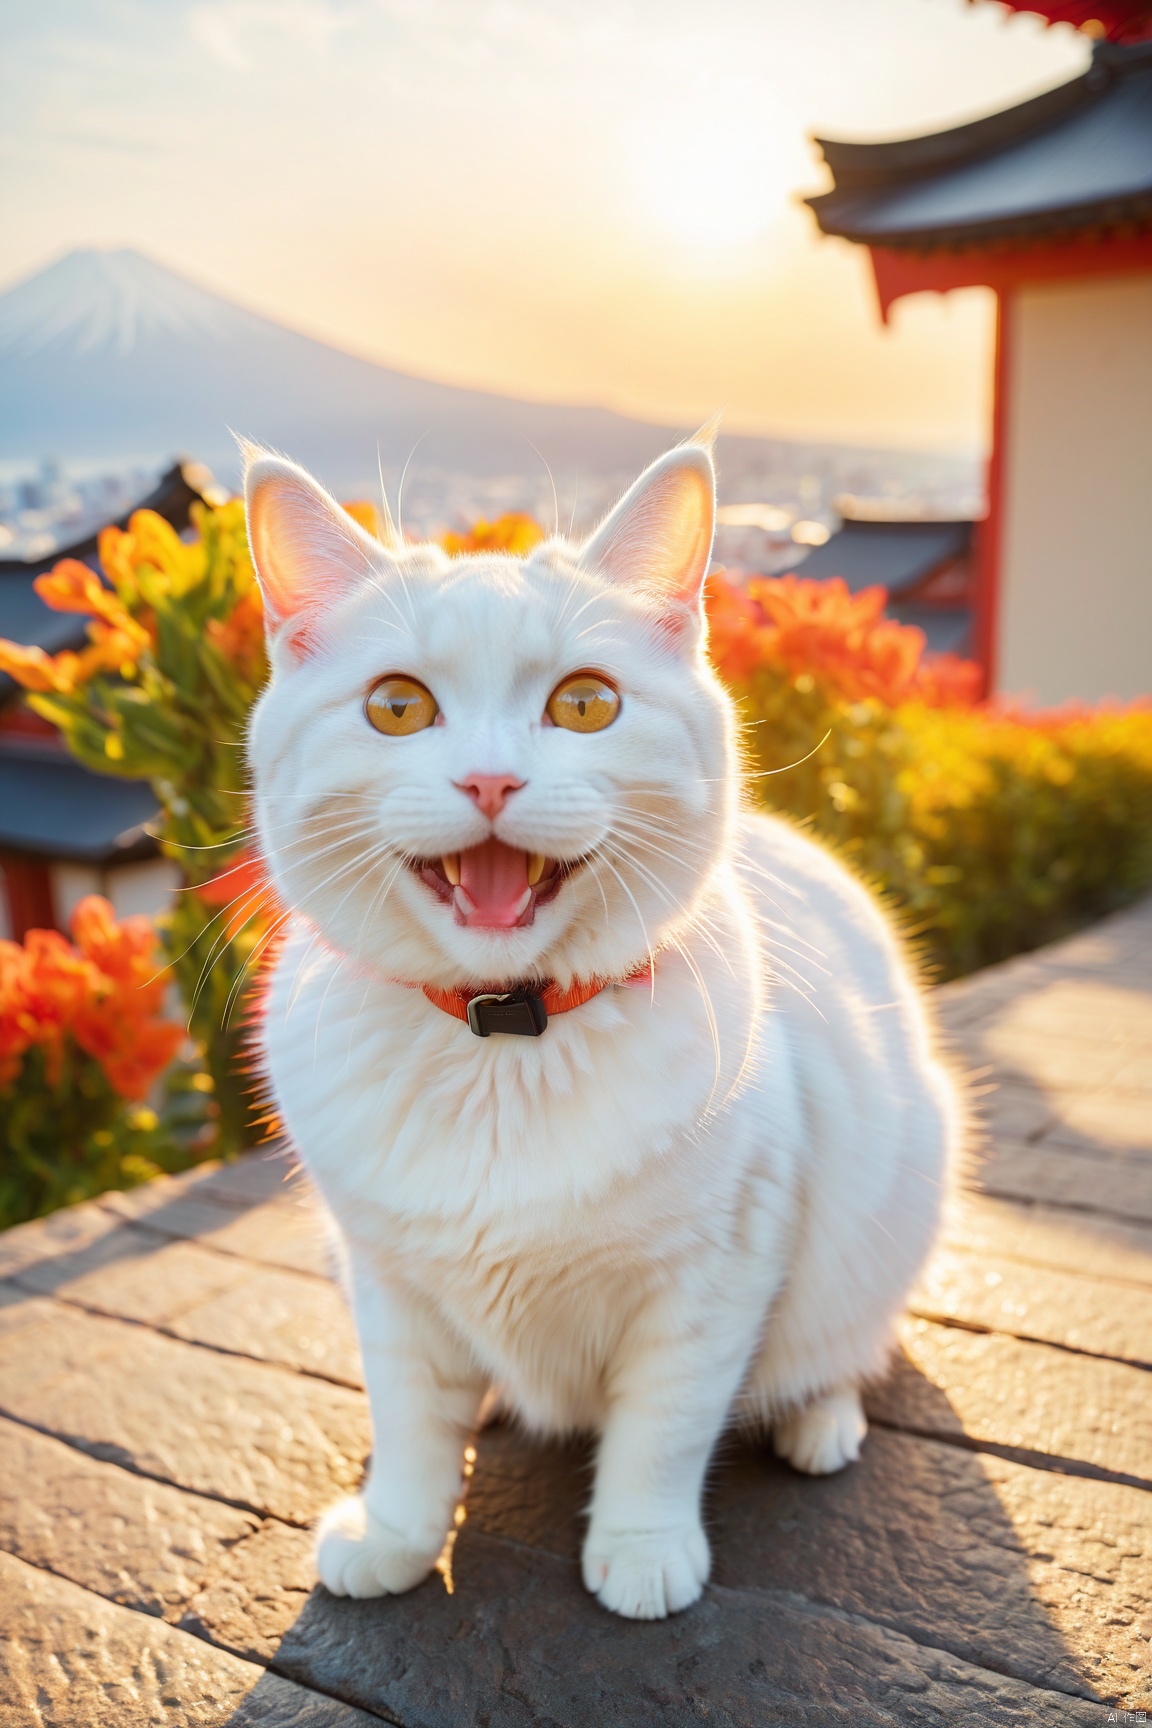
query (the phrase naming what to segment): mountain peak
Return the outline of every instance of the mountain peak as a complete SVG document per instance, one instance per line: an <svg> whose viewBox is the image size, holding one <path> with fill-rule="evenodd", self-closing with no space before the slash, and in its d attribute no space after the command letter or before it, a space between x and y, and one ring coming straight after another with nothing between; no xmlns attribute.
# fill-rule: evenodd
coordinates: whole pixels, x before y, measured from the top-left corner
<svg viewBox="0 0 1152 1728"><path fill-rule="evenodd" d="M81 248L69 252L0 297L0 353L31 355L45 349L81 356L103 351L126 357L149 339L168 336L221 338L233 333L236 323L251 316L132 248Z"/></svg>

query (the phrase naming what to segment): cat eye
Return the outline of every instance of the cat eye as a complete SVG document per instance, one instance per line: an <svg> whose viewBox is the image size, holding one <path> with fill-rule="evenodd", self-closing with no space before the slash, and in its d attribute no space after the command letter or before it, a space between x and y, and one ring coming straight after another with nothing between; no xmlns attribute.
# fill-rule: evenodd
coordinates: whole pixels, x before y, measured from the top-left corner
<svg viewBox="0 0 1152 1728"><path fill-rule="evenodd" d="M393 736L406 736L425 729L433 724L439 712L438 706L430 691L416 680L400 675L392 675L381 680L369 694L366 704L367 718L378 731Z"/></svg>
<svg viewBox="0 0 1152 1728"><path fill-rule="evenodd" d="M608 682L595 673L580 672L562 681L553 692L547 704L546 713L557 727L581 733L590 733L602 730L614 721L620 711L620 697Z"/></svg>

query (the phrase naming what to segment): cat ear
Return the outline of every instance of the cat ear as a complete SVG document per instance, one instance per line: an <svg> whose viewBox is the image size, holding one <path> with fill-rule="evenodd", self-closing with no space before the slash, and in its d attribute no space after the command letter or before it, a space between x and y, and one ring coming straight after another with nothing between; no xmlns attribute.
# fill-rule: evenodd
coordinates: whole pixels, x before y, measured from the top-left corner
<svg viewBox="0 0 1152 1728"><path fill-rule="evenodd" d="M715 474L711 456L713 429L710 425L693 441L667 452L644 472L582 548L580 563L649 596L668 623L677 626L677 635L697 612L710 559L715 523Z"/></svg>
<svg viewBox="0 0 1152 1728"><path fill-rule="evenodd" d="M249 544L264 602L267 626L271 636L291 624L286 641L298 659L306 652L322 615L380 564L383 546L354 520L309 474L289 460L247 447L246 454L245 494Z"/></svg>

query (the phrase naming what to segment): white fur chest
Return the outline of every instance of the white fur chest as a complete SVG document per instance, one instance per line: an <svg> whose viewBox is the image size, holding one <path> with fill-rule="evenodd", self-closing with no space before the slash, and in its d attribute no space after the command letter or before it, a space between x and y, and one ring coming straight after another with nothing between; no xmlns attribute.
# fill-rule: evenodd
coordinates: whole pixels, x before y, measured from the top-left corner
<svg viewBox="0 0 1152 1728"><path fill-rule="evenodd" d="M754 1038L715 1053L703 991L689 967L674 956L658 968L655 1002L647 988L617 986L552 1022L542 1039L477 1038L414 991L357 976L297 926L279 959L264 1034L268 1070L287 1127L350 1246L427 1299L504 1375L533 1381L545 1405L543 1357L578 1371L588 1351L566 1348L566 1333L605 1342L643 1295L710 1255L723 1257L747 1223L750 1182L769 1182L778 1214L790 1211L797 1106L768 1021L754 1013L755 980L720 968L706 982L713 1015L723 1024L757 1028ZM775 1071L770 1087L756 1084L769 1058Z"/></svg>

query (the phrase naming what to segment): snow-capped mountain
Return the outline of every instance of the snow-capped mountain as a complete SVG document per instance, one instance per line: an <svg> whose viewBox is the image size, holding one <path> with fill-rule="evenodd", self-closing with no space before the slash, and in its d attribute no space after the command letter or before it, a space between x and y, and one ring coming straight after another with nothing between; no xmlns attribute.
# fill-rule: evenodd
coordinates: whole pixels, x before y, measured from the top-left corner
<svg viewBox="0 0 1152 1728"><path fill-rule="evenodd" d="M159 462L177 451L190 451L229 476L236 470L230 428L290 453L339 486L375 472L378 446L385 471L396 472L420 438L420 463L448 471L486 475L523 471L537 461L527 440L539 447L556 468L603 472L634 469L670 442L670 433L602 410L529 404L421 380L351 356L234 305L135 251L77 250L0 296L0 458L62 460L129 457Z"/></svg>

